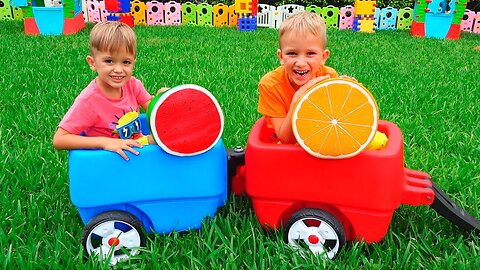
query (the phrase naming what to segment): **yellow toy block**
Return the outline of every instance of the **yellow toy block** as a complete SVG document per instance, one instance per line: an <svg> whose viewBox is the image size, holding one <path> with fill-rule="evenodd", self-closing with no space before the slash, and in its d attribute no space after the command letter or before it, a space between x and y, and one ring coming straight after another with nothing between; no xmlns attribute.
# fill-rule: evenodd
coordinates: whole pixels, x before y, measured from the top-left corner
<svg viewBox="0 0 480 270"><path fill-rule="evenodd" d="M362 32L370 33L374 33L375 27L375 20L372 18L364 18L359 21L359 31Z"/></svg>
<svg viewBox="0 0 480 270"><path fill-rule="evenodd" d="M235 0L235 10L236 14L252 14L252 0Z"/></svg>
<svg viewBox="0 0 480 270"><path fill-rule="evenodd" d="M228 18L228 25L231 27L237 27L237 15L235 9L236 8L235 5L230 5L229 7Z"/></svg>
<svg viewBox="0 0 480 270"><path fill-rule="evenodd" d="M134 0L136 1L131 2L131 12L134 18L134 25L146 25L146 5L145 3L138 0Z"/></svg>
<svg viewBox="0 0 480 270"><path fill-rule="evenodd" d="M213 6L213 15L214 19L213 23L215 27L228 26L228 22L229 8L228 6L222 3L220 3Z"/></svg>
<svg viewBox="0 0 480 270"><path fill-rule="evenodd" d="M375 14L376 0L355 0L354 3L354 16L356 17L360 16L365 17L369 17L369 15L373 15Z"/></svg>

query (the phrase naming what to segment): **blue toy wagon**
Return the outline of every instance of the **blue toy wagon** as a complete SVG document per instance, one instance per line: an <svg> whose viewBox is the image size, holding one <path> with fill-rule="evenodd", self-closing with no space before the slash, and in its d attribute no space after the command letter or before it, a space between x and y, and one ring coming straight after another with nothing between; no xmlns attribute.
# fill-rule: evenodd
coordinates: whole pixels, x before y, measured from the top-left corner
<svg viewBox="0 0 480 270"><path fill-rule="evenodd" d="M208 216L213 217L219 207L223 206L227 198L227 154L221 139L212 148L201 154L193 156L175 156L167 153L157 145L149 145L137 150L141 153L137 157L128 152L130 160L126 161L118 154L103 150L73 150L69 152L70 201L77 207L82 220L86 224L82 237L82 243L88 255L95 254L101 258L111 257L112 264L139 252L138 248L146 243L142 228L146 233L155 232L160 234L200 228L204 219ZM143 134L149 134L145 115L140 115Z"/></svg>

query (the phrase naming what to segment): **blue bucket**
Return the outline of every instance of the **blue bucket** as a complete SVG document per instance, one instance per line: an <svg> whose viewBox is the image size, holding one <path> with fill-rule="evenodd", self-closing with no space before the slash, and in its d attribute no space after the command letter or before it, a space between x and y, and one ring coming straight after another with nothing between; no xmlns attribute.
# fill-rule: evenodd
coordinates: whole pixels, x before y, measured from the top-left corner
<svg viewBox="0 0 480 270"><path fill-rule="evenodd" d="M39 30L40 34L45 35L60 35L63 33L64 23L64 11L63 7L32 7L35 21Z"/></svg>

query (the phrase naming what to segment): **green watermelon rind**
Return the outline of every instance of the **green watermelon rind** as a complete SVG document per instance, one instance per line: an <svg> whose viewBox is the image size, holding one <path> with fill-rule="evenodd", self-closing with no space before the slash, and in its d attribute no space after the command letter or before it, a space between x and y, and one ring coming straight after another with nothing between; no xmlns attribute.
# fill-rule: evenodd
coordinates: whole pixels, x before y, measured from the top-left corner
<svg viewBox="0 0 480 270"><path fill-rule="evenodd" d="M152 136L155 142L166 152L173 155L178 156L192 156L201 154L209 150L215 146L220 139L222 135L224 127L224 118L223 113L219 104L215 97L209 91L202 87L194 84L184 84L171 88L157 96L152 99L148 107L147 112L147 119ZM158 135L155 125L155 117L152 117L157 114L158 109L168 97L176 93L186 89L192 89L200 91L209 97L213 102L218 111L220 119L220 129L217 137L212 144L208 147L202 150L196 152L188 153L183 153L177 152L172 150L162 142Z"/></svg>

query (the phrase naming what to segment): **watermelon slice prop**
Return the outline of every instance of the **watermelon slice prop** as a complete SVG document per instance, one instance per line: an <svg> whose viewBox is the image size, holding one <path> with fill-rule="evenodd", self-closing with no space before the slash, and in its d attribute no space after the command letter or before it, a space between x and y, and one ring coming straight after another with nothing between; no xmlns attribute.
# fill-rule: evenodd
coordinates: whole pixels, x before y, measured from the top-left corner
<svg viewBox="0 0 480 270"><path fill-rule="evenodd" d="M218 141L221 137L224 126L224 117L220 105L212 94L207 90L200 86L192 84L186 84L174 87L154 97L150 103L147 112L147 118L152 136L156 143L165 151L170 154L178 156L191 156L200 154L205 152L212 148Z"/></svg>

